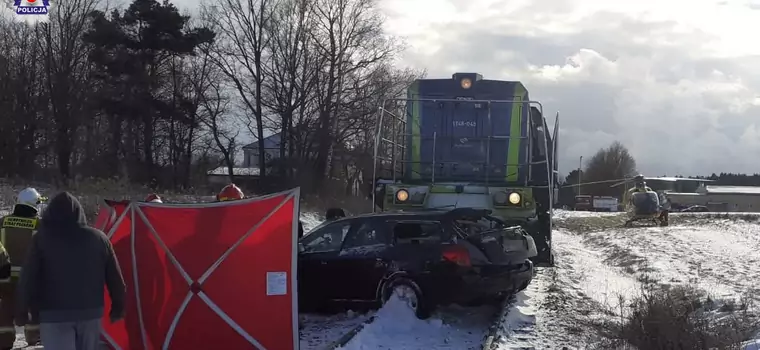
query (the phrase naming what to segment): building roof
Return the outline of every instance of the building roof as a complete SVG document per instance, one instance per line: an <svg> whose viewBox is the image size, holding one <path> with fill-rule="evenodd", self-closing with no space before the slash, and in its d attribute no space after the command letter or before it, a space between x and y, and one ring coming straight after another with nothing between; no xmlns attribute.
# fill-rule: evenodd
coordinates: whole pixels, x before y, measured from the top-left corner
<svg viewBox="0 0 760 350"><path fill-rule="evenodd" d="M650 180L657 181L675 182L682 181L704 182L712 182L715 180L699 179L688 178L674 177L668 177L664 176L662 177L646 177L645 180L650 181Z"/></svg>
<svg viewBox="0 0 760 350"><path fill-rule="evenodd" d="M701 193L681 192L666 192L667 196L702 196L705 194Z"/></svg>
<svg viewBox="0 0 760 350"><path fill-rule="evenodd" d="M233 176L258 176L260 171L257 167L246 168L240 167L233 167ZM222 166L217 168L216 168L207 172L207 176L229 176L229 171L227 166Z"/></svg>
<svg viewBox="0 0 760 350"><path fill-rule="evenodd" d="M281 133L277 133L264 138L264 149L279 149L281 140ZM242 147L242 149L258 149L259 145L258 141L253 142Z"/></svg>
<svg viewBox="0 0 760 350"><path fill-rule="evenodd" d="M706 186L705 189L708 194L749 194L760 195L760 187L756 186Z"/></svg>

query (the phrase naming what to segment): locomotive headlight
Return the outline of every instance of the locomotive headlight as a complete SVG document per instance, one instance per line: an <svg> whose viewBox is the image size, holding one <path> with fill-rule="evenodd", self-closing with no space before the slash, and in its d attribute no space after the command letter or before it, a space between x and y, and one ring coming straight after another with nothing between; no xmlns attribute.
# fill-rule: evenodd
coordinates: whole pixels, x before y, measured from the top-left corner
<svg viewBox="0 0 760 350"><path fill-rule="evenodd" d="M472 82L471 79L467 78L463 78L461 81L461 87L464 89L468 89L472 86Z"/></svg>
<svg viewBox="0 0 760 350"><path fill-rule="evenodd" d="M409 198L409 193L407 190L403 189L396 191L396 200L399 202L404 202L408 200Z"/></svg>
<svg viewBox="0 0 760 350"><path fill-rule="evenodd" d="M510 192L508 199L511 204L516 205L520 203L521 199L521 197L519 193L513 192L511 194Z"/></svg>

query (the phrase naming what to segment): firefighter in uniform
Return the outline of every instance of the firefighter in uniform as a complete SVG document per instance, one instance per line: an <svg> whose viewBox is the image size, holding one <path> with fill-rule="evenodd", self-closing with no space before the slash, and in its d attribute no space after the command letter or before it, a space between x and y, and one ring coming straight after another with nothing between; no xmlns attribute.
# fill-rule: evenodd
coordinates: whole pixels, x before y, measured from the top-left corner
<svg viewBox="0 0 760 350"><path fill-rule="evenodd" d="M216 200L220 202L236 200L240 200L245 198L244 194L240 188L232 183L225 186L216 196Z"/></svg>
<svg viewBox="0 0 760 350"><path fill-rule="evenodd" d="M16 203L11 214L0 219L0 240L11 262L11 275L9 279L0 282L0 349L11 349L15 340L14 317L14 304L16 288L26 253L39 224L39 207L45 200L35 188L27 188L18 193ZM28 324L24 326L25 339L29 345L35 345L40 343L39 322L36 314L32 313Z"/></svg>
<svg viewBox="0 0 760 350"><path fill-rule="evenodd" d="M16 333L15 328L12 322L8 325L4 325L9 322L5 322L0 328L0 349L5 350L12 349L16 338ZM9 256L4 246L0 243L0 284L8 284L11 279L12 268ZM9 307L13 309L14 305L5 306L5 299L0 300L0 306L5 313ZM4 319L5 321L5 314L3 314Z"/></svg>
<svg viewBox="0 0 760 350"><path fill-rule="evenodd" d="M671 205L668 199L666 194L664 192L660 192L659 194L660 206L661 204L660 214L658 217L661 226L667 226L669 223L669 210L671 209Z"/></svg>
<svg viewBox="0 0 760 350"><path fill-rule="evenodd" d="M163 203L162 198L156 194L155 193L151 193L146 197L145 202L154 203Z"/></svg>

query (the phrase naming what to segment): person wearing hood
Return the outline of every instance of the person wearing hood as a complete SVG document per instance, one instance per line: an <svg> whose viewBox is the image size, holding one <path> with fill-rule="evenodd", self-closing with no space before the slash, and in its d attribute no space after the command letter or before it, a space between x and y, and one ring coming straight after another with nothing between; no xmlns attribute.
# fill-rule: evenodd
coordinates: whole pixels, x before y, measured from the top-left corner
<svg viewBox="0 0 760 350"><path fill-rule="evenodd" d="M87 225L84 211L79 201L68 192L62 192L51 199L43 213L38 231L33 237L22 270L17 290L16 315L16 324L20 326L29 323L29 314L38 314L42 341L46 350L97 350L100 345L101 319L104 312L104 285L111 298L110 318L113 323L124 318L126 287L113 247L104 233Z"/></svg>
<svg viewBox="0 0 760 350"><path fill-rule="evenodd" d="M0 240L10 260L10 278L0 281L0 335L0 349L13 349L16 335L14 324L14 316L16 300L15 293L25 256L38 226L39 205L46 200L35 188L25 188L16 195L16 203L11 214L2 218L0 229ZM40 340L39 327L36 317L31 317L30 321L25 325L24 330L26 340L29 345L37 345Z"/></svg>

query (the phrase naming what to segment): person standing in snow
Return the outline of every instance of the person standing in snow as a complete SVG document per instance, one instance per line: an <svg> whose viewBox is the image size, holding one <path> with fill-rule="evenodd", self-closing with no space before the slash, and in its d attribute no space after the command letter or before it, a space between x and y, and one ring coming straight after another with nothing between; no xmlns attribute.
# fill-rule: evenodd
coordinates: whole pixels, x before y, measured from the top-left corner
<svg viewBox="0 0 760 350"><path fill-rule="evenodd" d="M100 342L101 320L104 310L103 287L107 287L111 300L110 322L120 321L124 316L126 287L113 247L104 233L87 225L83 209L79 201L68 192L62 192L51 199L42 216L39 230L33 237L24 264L17 291L16 325L27 325L29 313L39 313L41 337L46 350L99 350Z"/></svg>
<svg viewBox="0 0 760 350"><path fill-rule="evenodd" d="M11 270L12 268L10 259L4 246L0 242L0 283L9 283L11 280ZM11 321L11 326L2 326L0 333L0 340L3 344L0 349L7 350L12 349L16 338L15 329Z"/></svg>
<svg viewBox="0 0 760 350"><path fill-rule="evenodd" d="M15 293L25 256L38 226L39 205L46 200L35 188L26 188L19 192L16 198L16 203L11 214L0 219L0 240L11 262L10 269L10 278L0 281L0 335L0 349L9 349L13 348L16 333L14 325L14 317L16 300ZM39 326L36 315L32 314L29 321L24 327L26 342L30 345L36 345L40 342Z"/></svg>

